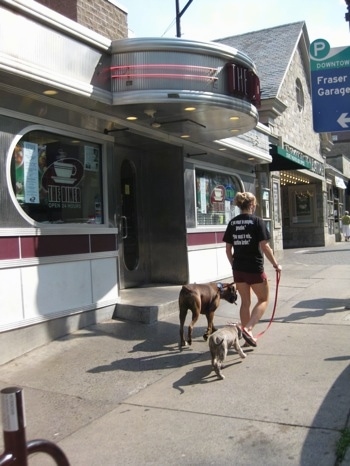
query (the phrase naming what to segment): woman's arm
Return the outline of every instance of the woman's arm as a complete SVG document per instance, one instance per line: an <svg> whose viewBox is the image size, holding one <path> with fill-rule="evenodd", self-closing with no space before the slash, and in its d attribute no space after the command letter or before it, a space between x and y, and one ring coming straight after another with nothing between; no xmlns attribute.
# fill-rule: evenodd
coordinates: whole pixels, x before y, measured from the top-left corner
<svg viewBox="0 0 350 466"><path fill-rule="evenodd" d="M233 257L233 245L229 243L226 243L226 255L230 263L231 267L232 267Z"/></svg>
<svg viewBox="0 0 350 466"><path fill-rule="evenodd" d="M280 269L280 267L277 262L275 258L272 250L268 242L269 241L264 240L260 242L260 247L262 251L265 255L267 259L268 259L275 269Z"/></svg>

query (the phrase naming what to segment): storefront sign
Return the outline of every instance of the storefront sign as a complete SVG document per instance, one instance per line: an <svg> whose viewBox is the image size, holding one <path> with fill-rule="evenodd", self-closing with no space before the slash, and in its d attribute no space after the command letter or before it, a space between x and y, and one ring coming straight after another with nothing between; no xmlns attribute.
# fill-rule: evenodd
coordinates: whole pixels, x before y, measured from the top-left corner
<svg viewBox="0 0 350 466"><path fill-rule="evenodd" d="M247 97L255 106L260 106L261 102L260 87L260 82L258 76L251 70L245 67L235 64L226 64L227 73L228 77L228 86L229 94L234 95Z"/></svg>
<svg viewBox="0 0 350 466"><path fill-rule="evenodd" d="M343 179L339 177L335 176L335 183L336 187L342 189L346 189L347 187Z"/></svg>
<svg viewBox="0 0 350 466"><path fill-rule="evenodd" d="M305 169L312 169L312 164L309 158L306 154L299 153L295 151L292 152L291 146L288 146L288 150L279 146L271 145L270 153L273 157L273 161L270 165L270 171L288 170Z"/></svg>

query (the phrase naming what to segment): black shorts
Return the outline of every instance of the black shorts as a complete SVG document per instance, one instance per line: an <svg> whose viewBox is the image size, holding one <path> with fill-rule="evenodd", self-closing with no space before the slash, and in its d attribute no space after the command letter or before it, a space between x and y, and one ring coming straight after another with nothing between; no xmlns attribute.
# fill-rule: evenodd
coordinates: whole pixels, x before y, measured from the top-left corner
<svg viewBox="0 0 350 466"><path fill-rule="evenodd" d="M234 270L233 273L234 282L237 283L246 283L250 285L256 284L258 283L262 283L267 280L267 276L266 276L265 272L256 273L252 273L239 271Z"/></svg>

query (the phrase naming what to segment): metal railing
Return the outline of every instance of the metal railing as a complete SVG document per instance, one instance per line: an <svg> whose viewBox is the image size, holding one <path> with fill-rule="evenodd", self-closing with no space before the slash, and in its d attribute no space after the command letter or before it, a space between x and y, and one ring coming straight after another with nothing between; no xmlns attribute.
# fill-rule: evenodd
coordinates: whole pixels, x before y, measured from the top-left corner
<svg viewBox="0 0 350 466"><path fill-rule="evenodd" d="M28 466L28 456L34 453L45 453L52 457L58 466L71 466L64 452L54 443L46 440L40 439L33 440L26 442L26 436L25 431L26 425L23 398L23 392L21 388L17 387L9 387L1 390L1 401L3 426L4 452L0 457L0 466Z"/></svg>

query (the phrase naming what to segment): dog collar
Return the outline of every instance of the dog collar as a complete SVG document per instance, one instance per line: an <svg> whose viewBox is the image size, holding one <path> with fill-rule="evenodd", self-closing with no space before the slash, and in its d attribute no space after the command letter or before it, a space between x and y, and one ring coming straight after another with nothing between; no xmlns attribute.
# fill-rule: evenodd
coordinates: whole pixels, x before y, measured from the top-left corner
<svg viewBox="0 0 350 466"><path fill-rule="evenodd" d="M217 287L220 292L221 292L223 287L222 283L217 283Z"/></svg>

